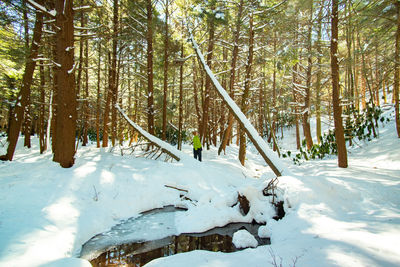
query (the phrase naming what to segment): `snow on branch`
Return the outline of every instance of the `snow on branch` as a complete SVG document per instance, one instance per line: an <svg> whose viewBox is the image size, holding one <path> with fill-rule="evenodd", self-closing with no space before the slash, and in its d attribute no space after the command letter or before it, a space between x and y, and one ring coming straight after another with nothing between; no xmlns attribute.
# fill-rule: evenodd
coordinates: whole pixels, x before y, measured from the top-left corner
<svg viewBox="0 0 400 267"><path fill-rule="evenodd" d="M146 139L152 144L160 148L163 152L167 154L176 160L179 161L183 159L191 159L193 158L189 157L184 153L178 150L174 147L151 134L146 131L143 129L129 118L125 112L120 108L118 104L114 105L120 113L129 124L142 136Z"/></svg>
<svg viewBox="0 0 400 267"><path fill-rule="evenodd" d="M52 34L54 34L55 36L56 32L45 29L44 28L43 33Z"/></svg>
<svg viewBox="0 0 400 267"><path fill-rule="evenodd" d="M230 110L239 122L258 151L261 155L265 161L277 176L282 176L283 173L287 174L288 171L281 162L277 156L268 146L258 133L254 127L246 117L237 105L218 81L206 62L203 55L200 50L199 47L194 39L191 29L187 26L189 33L191 42L193 47L197 54L197 55L207 74L212 81L219 94L227 105Z"/></svg>
<svg viewBox="0 0 400 267"><path fill-rule="evenodd" d="M32 59L32 61L48 61L52 59L41 57L37 58Z"/></svg>
<svg viewBox="0 0 400 267"><path fill-rule="evenodd" d="M28 3L37 10L41 11L51 16L51 17L55 17L57 13L56 12L55 10L48 11L45 7L39 4L32 0L28 0Z"/></svg>
<svg viewBox="0 0 400 267"><path fill-rule="evenodd" d="M73 7L73 10L76 12L88 11L92 9L92 7L90 6L82 6L78 7Z"/></svg>

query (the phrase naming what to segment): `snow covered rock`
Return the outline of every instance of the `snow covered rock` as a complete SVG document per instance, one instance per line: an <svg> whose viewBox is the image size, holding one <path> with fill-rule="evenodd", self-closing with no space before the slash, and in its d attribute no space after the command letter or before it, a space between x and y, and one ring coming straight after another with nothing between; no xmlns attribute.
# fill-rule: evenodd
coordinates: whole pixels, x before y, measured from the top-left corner
<svg viewBox="0 0 400 267"><path fill-rule="evenodd" d="M269 228L265 225L266 226L260 226L258 229L258 236L261 238L270 238L271 236L271 232Z"/></svg>
<svg viewBox="0 0 400 267"><path fill-rule="evenodd" d="M252 247L254 248L258 246L258 242L253 235L246 230L240 230L234 233L232 241L236 248L243 248Z"/></svg>

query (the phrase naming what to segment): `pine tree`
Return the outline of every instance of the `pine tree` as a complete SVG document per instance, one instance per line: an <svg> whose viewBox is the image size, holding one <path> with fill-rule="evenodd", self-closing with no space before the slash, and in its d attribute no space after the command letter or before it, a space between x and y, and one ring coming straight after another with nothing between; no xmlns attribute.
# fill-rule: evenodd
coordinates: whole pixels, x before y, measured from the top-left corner
<svg viewBox="0 0 400 267"><path fill-rule="evenodd" d="M338 51L338 26L339 22L338 15L338 0L332 0L332 9L331 32L331 64L332 86L332 99L334 116L335 132L338 154L338 166L346 169L348 165L347 160L347 152L345 140L344 135L344 131L342 119L342 109L340 103L339 76Z"/></svg>
<svg viewBox="0 0 400 267"><path fill-rule="evenodd" d="M58 64L55 66L56 70L56 89L57 93L56 98L56 115L55 130L56 140L53 160L59 163L62 167L67 168L73 166L75 153L75 141L77 113L77 105L75 87L74 64L74 23L73 0L57 0L55 3L56 13L56 24L57 28L56 35L56 57L55 59Z"/></svg>

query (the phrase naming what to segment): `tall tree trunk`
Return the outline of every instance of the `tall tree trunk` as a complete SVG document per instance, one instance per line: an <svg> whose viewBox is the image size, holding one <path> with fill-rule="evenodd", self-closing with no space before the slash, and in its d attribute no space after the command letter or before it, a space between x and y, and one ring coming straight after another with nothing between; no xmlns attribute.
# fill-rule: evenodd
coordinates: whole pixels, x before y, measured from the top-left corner
<svg viewBox="0 0 400 267"><path fill-rule="evenodd" d="M219 122L219 141L221 142L223 139L223 135L225 130L226 120L228 117L227 115L226 117L226 112L223 101L218 104L219 109L219 113L218 115L220 119ZM227 61L228 63L228 49L225 47L223 47L223 68L226 69L228 68ZM227 78L228 74L226 73L224 73L222 77L222 87L225 89L229 88L227 86L228 81Z"/></svg>
<svg viewBox="0 0 400 267"><path fill-rule="evenodd" d="M29 26L28 13L27 0L23 0L22 3L23 12L24 28L25 49L25 53L28 54L29 52ZM43 4L43 0L41 1Z"/></svg>
<svg viewBox="0 0 400 267"><path fill-rule="evenodd" d="M233 43L234 45L232 53L232 57L230 75L229 86L229 90L230 96L234 101L234 86L236 75L236 67L239 51L239 46L238 46L240 34L241 22L241 18L243 10L243 0L240 1L238 8L238 14L236 20L235 30ZM225 153L226 146L228 143L232 134L232 130L234 119L232 112L229 112L228 121L228 125L224 133L222 142L218 150L219 155L223 149Z"/></svg>
<svg viewBox="0 0 400 267"><path fill-rule="evenodd" d="M52 153L56 152L55 151L55 147L57 142L56 129L55 130L56 124L56 110L57 106L56 102L57 94L57 71L56 66L52 65L51 72L49 69L49 74L52 86L50 101L51 107L51 114L49 114L49 120L51 116L50 131L49 131L50 135L48 135L47 136L47 141L49 144L50 140L50 136L51 134L51 145ZM58 62L56 45L53 45L52 53L55 61ZM57 40L56 34L52 39L55 44ZM54 24L51 28L55 31L56 30L56 26Z"/></svg>
<svg viewBox="0 0 400 267"><path fill-rule="evenodd" d="M248 110L249 102L249 95L251 79L251 73L253 61L254 40L253 21L253 16L252 11L250 11L249 26L249 43L248 60L246 65L246 69L245 82L244 91L242 96L241 107L242 112L246 115ZM246 132L242 127L240 131L240 136L239 141L240 139L239 150L239 160L243 166L245 165L246 147Z"/></svg>
<svg viewBox="0 0 400 267"><path fill-rule="evenodd" d="M147 87L148 91L147 98L147 108L148 132L154 136L154 94L153 75L154 77L153 70L153 31L152 16L153 8L151 0L147 0L147 6L146 4L147 14L147 37L146 35L147 43Z"/></svg>
<svg viewBox="0 0 400 267"><path fill-rule="evenodd" d="M89 114L89 63L88 65L89 57L89 48L88 39L86 39L84 43L84 62L85 76L84 97L82 113L83 122L82 137L82 146L86 146L88 142L88 136ZM87 24L85 16L83 21L84 21L83 25ZM85 33L88 34L88 30L85 30Z"/></svg>
<svg viewBox="0 0 400 267"><path fill-rule="evenodd" d="M262 138L263 137L264 131L264 127L263 123L264 119L264 105L265 83L265 74L263 70L262 75L263 79L262 80L262 84L259 89L258 110L259 108L258 115L258 128L259 134Z"/></svg>
<svg viewBox="0 0 400 267"><path fill-rule="evenodd" d="M112 101L111 114L112 112L111 119L111 132L112 144L114 147L117 137L117 112L116 107L118 96L118 89L117 66L117 50L118 40L119 20L118 16L119 12L119 0L114 0L113 17L113 32L112 51L111 74Z"/></svg>
<svg viewBox="0 0 400 267"><path fill-rule="evenodd" d="M88 142L88 132L90 112L89 107L89 78L88 53L89 48L88 41L87 39L85 42L85 48L86 46L85 53L85 98L83 104L83 119L84 117L83 125L82 142L82 146L86 146Z"/></svg>
<svg viewBox="0 0 400 267"><path fill-rule="evenodd" d="M208 138L209 131L208 133L209 114L210 96L211 86L212 86L210 77L206 75L205 90L203 109L202 126L201 128L200 137L204 145L206 142L208 147ZM215 39L215 21L214 14L211 14L208 20L208 28L209 36L207 54L207 65L212 69L212 62L213 54ZM211 8L214 10L214 6Z"/></svg>
<svg viewBox="0 0 400 267"><path fill-rule="evenodd" d="M49 103L49 108L48 121L46 131L46 148L47 150L50 146L50 139L53 119L53 101L54 103L53 96L53 91L50 92Z"/></svg>
<svg viewBox="0 0 400 267"><path fill-rule="evenodd" d="M168 82L168 60L169 52L168 54L169 42L168 20L169 18L169 4L168 0L166 0L165 7L165 26L164 47L164 68L163 87L164 91L163 98L163 103L162 124L162 140L166 140L166 136L167 116L167 104Z"/></svg>
<svg viewBox="0 0 400 267"><path fill-rule="evenodd" d="M197 76L197 73L196 60L197 59L193 58L193 87L194 93L193 91L194 97L194 101L196 113L197 126L198 132L200 132L201 124L201 116L198 97Z"/></svg>
<svg viewBox="0 0 400 267"><path fill-rule="evenodd" d="M322 31L322 20L323 10L323 6L321 3L321 7L319 11L318 15L317 42L317 63L316 84L316 100L315 104L316 114L316 132L318 143L322 142L321 141L322 134L321 125L321 89L322 69L321 71L322 65Z"/></svg>
<svg viewBox="0 0 400 267"><path fill-rule="evenodd" d="M310 1L310 18L308 28L307 47L308 59L308 63L306 75L306 83L304 103L304 108L302 116L303 131L306 141L308 151L312 148L313 144L309 120L310 106L310 102L312 71L312 28L313 22L312 24L313 18L313 1Z"/></svg>
<svg viewBox="0 0 400 267"><path fill-rule="evenodd" d="M352 28L352 21L351 0L347 0L345 10L347 18L347 23L345 28L346 40L347 53L346 68L346 76L347 84L345 87L346 92L345 93L345 97L349 104L345 106L345 110L346 114L350 114L350 112L354 112L355 105L354 104L354 83L353 68L352 41L354 34ZM353 142L351 134L349 134L347 129L345 134L347 134L349 139L350 146ZM351 117L347 115L346 121L346 125L351 125Z"/></svg>
<svg viewBox="0 0 400 267"><path fill-rule="evenodd" d="M25 108L24 115L24 121L22 127L24 134L24 146L28 148L31 148L31 139L30 139L32 123L31 112L31 93L29 93L27 104ZM28 53L29 49L29 31L28 10L26 4L26 0L23 0L23 9L24 27L25 49L25 53Z"/></svg>
<svg viewBox="0 0 400 267"><path fill-rule="evenodd" d="M179 109L178 128L178 150L181 150L182 148L182 132L183 112L183 68L184 60L183 62L184 54L184 50L183 41L182 39L181 50L181 58L182 62L180 62L179 84Z"/></svg>
<svg viewBox="0 0 400 267"><path fill-rule="evenodd" d="M346 169L348 165L347 160L347 152L345 140L344 136L344 132L342 120L342 112L340 102L339 77L339 67L337 55L338 51L338 22L339 24L338 15L338 0L332 0L332 14L331 29L332 33L331 40L331 61L332 83L332 99L334 116L335 132L338 154L338 166Z"/></svg>
<svg viewBox="0 0 400 267"><path fill-rule="evenodd" d="M400 54L400 2L396 1L395 0L397 12L397 26L396 37L395 58L394 80L394 90L393 94L394 94L395 113L396 127L398 136L400 139L400 127L399 100L399 76Z"/></svg>
<svg viewBox="0 0 400 267"><path fill-rule="evenodd" d="M276 111L276 70L277 66L276 61L276 56L277 42L276 33L274 30L273 37L273 51L274 55L273 60L273 68L272 87L272 111L273 113L272 126L270 130L268 141L270 143L272 140L275 133L276 125L277 114ZM273 147L273 151L276 151L276 144L274 143ZM270 117L268 114L268 121L270 121Z"/></svg>
<svg viewBox="0 0 400 267"><path fill-rule="evenodd" d="M1 156L0 159L12 161L18 139L22 123L24 119L24 113L25 109L28 104L32 79L36 64L36 61L32 60L37 57L42 34L43 20L43 12L37 12L36 15L35 24L33 32L33 39L32 41L29 55L26 61L24 74L22 80L22 85L21 89L18 94L17 100L14 109L14 116L12 116L9 125L8 146L6 155ZM43 5L43 0L41 0L36 3Z"/></svg>
<svg viewBox="0 0 400 267"><path fill-rule="evenodd" d="M361 52L363 76L364 76L364 80L368 88L370 97L369 102L370 103L371 103L373 109L375 107L374 96L374 92L373 92L370 84L368 79L368 75L367 71L368 69L366 65L366 62L365 53L361 45L360 37L359 34L357 38L358 40L358 45ZM374 138L378 137L377 136L377 132L376 132L374 124L371 124ZM365 88L364 90L364 102L366 97L365 94ZM369 108L367 111L369 112Z"/></svg>
<svg viewBox="0 0 400 267"><path fill-rule="evenodd" d="M40 61L40 100L39 121L39 136L40 154L45 153L43 152L47 150L45 139L45 123L44 119L45 113L45 75L44 70L43 61ZM49 106L50 110L51 106Z"/></svg>
<svg viewBox="0 0 400 267"><path fill-rule="evenodd" d="M366 80L364 74L363 76L363 71L361 71L361 94L362 102L361 100L362 104L362 110L366 110Z"/></svg>
<svg viewBox="0 0 400 267"><path fill-rule="evenodd" d="M293 83L293 102L295 103L294 108L295 127L296 137L296 145L297 149L300 149L301 146L300 135L299 125L298 110L297 102L298 98L297 93L295 89L295 87L298 82L297 77L298 67L298 63L296 63L293 67L292 71L293 75L292 79Z"/></svg>
<svg viewBox="0 0 400 267"><path fill-rule="evenodd" d="M298 94L296 91L297 84L299 83L298 78L298 73L299 69L298 68L299 64L296 62L292 68L292 75L293 93L294 111L295 124L296 140L296 146L298 150L300 149L301 145L300 135L299 122L299 116L298 103L297 105L298 99ZM294 33L295 37L295 41L294 39L296 49L295 50L295 56L297 60L298 58L298 53L297 49L298 43L298 32L297 34L298 27L297 16L296 18L296 27L295 25L296 32Z"/></svg>
<svg viewBox="0 0 400 267"><path fill-rule="evenodd" d="M73 0L57 0L55 4L57 13L56 18L56 24L58 28L56 33L57 37L56 49L57 53L57 58L59 65L56 72L57 78L57 102L56 127L56 136L57 136L53 160L60 163L62 167L67 168L73 166L74 162L75 148L75 137L77 114L77 107L75 87L74 66L74 48Z"/></svg>
<svg viewBox="0 0 400 267"><path fill-rule="evenodd" d="M112 95L111 84L112 86L111 76L112 78L111 71L111 55L109 51L108 50L107 62L108 70L106 70L106 74L108 71L108 86L105 87L104 92L105 90L106 101L104 110L103 129L103 140L102 147L108 147L109 131L109 123L110 107Z"/></svg>
<svg viewBox="0 0 400 267"><path fill-rule="evenodd" d="M101 113L100 104L100 95L101 67L101 42L98 42L98 56L97 75L97 90L96 109L96 140L97 148L100 148L100 111Z"/></svg>
<svg viewBox="0 0 400 267"><path fill-rule="evenodd" d="M84 39L80 37L79 44L79 54L77 74L75 81L76 83L76 98L80 100L81 100L81 95L82 75L83 67L84 59L83 61L84 47ZM84 116L83 105L82 101L77 102L77 113L78 118L77 123L78 133L77 148L79 144L79 142L80 142L83 129L84 118L82 117ZM79 15L80 19L80 27L83 28L85 27L84 14L82 11ZM79 3L82 7L83 5L83 0L80 0Z"/></svg>
<svg viewBox="0 0 400 267"><path fill-rule="evenodd" d="M359 79L360 75L359 74L359 69L358 64L359 60L358 53L356 53L356 42L355 33L353 33L351 38L353 50L352 54L353 53L354 56L353 61L354 84L354 95L355 107L358 112L360 109L360 92L359 83L360 85ZM357 28L354 28L354 32L355 30Z"/></svg>
<svg viewBox="0 0 400 267"><path fill-rule="evenodd" d="M375 103L379 108L380 104L380 95L379 93L381 82L379 67L378 56L378 39L375 44L375 81L374 85L375 89Z"/></svg>
<svg viewBox="0 0 400 267"><path fill-rule="evenodd" d="M24 115L24 120L22 128L23 128L24 136L24 147L31 148L31 139L30 139L32 128L31 108L31 95L30 93L27 100L27 104L25 108Z"/></svg>
<svg viewBox="0 0 400 267"><path fill-rule="evenodd" d="M348 0L346 4L346 13L348 17L347 21L346 30L346 38L347 54L347 58L348 56L346 67L348 68L346 69L347 75L348 84L347 93L347 97L351 102L351 107L353 108L355 107L354 102L354 81L353 68L352 41L354 39L353 34L352 17L351 4L352 6L351 0Z"/></svg>

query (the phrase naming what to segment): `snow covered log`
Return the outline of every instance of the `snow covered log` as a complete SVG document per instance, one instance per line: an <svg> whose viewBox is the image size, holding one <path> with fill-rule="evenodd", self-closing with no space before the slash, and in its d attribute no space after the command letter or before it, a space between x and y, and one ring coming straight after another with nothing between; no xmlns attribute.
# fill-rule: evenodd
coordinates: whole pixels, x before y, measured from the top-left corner
<svg viewBox="0 0 400 267"><path fill-rule="evenodd" d="M187 155L177 149L171 145L152 135L146 131L138 125L131 120L121 108L120 108L118 104L114 105L120 113L131 126L142 136L155 146L161 149L162 152L167 154L174 159L178 161L179 161L184 158L188 158Z"/></svg>
<svg viewBox="0 0 400 267"><path fill-rule="evenodd" d="M276 155L268 146L258 133L254 127L251 123L246 117L237 105L218 81L209 67L206 63L204 57L201 52L193 36L191 29L188 27L190 38L192 45L196 52L198 57L206 72L212 81L218 93L221 97L237 120L246 132L247 135L250 139L254 145L265 161L277 176L281 176L286 170L279 159Z"/></svg>

